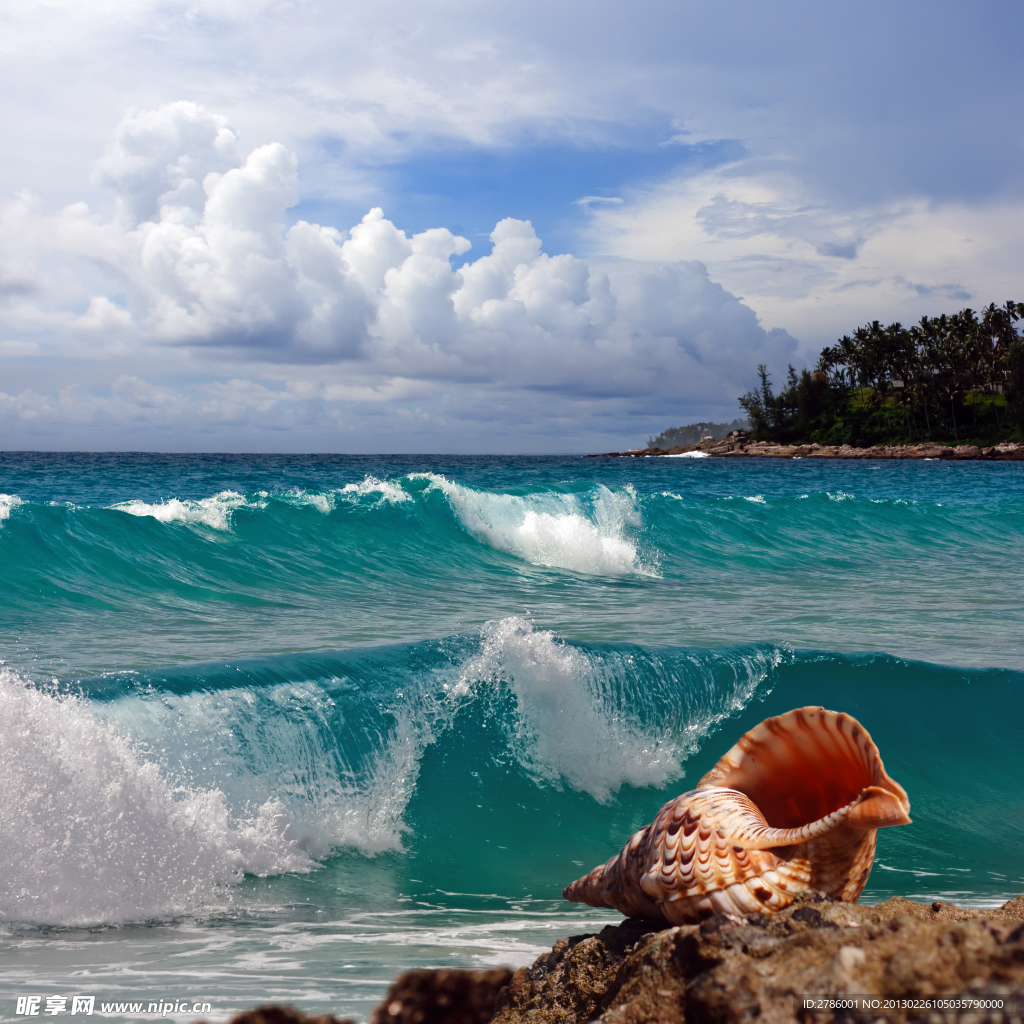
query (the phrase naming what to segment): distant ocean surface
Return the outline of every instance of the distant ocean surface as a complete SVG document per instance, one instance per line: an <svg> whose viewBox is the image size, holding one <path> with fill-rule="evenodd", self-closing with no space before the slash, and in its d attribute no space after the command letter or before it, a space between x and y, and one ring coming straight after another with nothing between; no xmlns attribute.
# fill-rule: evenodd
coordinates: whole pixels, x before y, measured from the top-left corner
<svg viewBox="0 0 1024 1024"><path fill-rule="evenodd" d="M809 703L855 714L879 744L888 772L909 791L914 825L882 831L865 901L894 895L994 906L1024 891L1024 464L488 457L205 456L0 453L0 991L0 1016L12 1016L18 996L95 995L97 1004L183 999L211 1002L213 1020L266 1000L365 1018L397 971L415 966L524 965L564 936L622 918L560 901L560 888L608 857L668 799L690 787L743 732L766 716ZM145 1019L128 1011L108 1011L106 1019Z"/></svg>

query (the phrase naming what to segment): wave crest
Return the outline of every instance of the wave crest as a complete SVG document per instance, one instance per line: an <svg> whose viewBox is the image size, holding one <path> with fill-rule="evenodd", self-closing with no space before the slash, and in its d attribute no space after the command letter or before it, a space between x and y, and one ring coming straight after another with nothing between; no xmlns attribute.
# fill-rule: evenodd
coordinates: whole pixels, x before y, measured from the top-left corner
<svg viewBox="0 0 1024 1024"><path fill-rule="evenodd" d="M643 528L640 500L631 484L617 492L601 484L584 496L551 491L524 496L477 490L449 480L441 475L429 473L411 476L430 480L429 487L444 493L464 528L477 539L496 549L537 565L567 569L587 574L618 575L633 573L656 575L656 567L645 563L629 534Z"/></svg>
<svg viewBox="0 0 1024 1024"><path fill-rule="evenodd" d="M22 499L17 495L11 495L0 492L0 527L3 523L10 515L12 510L23 503Z"/></svg>
<svg viewBox="0 0 1024 1024"><path fill-rule="evenodd" d="M538 780L559 785L564 782L577 791L588 793L600 802L607 802L624 785L661 787L683 774L679 746L661 728L645 729L639 721L620 714L609 714L606 686L600 686L606 666L587 652L559 641L551 631L537 630L524 619L513 617L486 623L481 632L481 651L463 667L453 693L467 693L482 681L505 682L515 694L518 714L510 730L513 746L523 767Z"/></svg>
<svg viewBox="0 0 1024 1024"><path fill-rule="evenodd" d="M215 909L231 902L231 887L248 875L265 876L314 870L334 850L347 845L368 854L401 849L402 814L415 782L424 736L410 716L385 737L358 778L346 777L333 762L330 736L308 727L331 701L312 684L289 685L261 694L242 688L227 693L161 694L159 702L126 695L106 705L32 684L8 669L0 669L0 775L5 779L0 791L0 861L6 866L0 881L0 917L65 925L140 920ZM311 711L305 720L268 712L295 701ZM214 776L215 785L198 786L191 779L196 774ZM211 750L209 736L219 737Z"/></svg>
<svg viewBox="0 0 1024 1024"><path fill-rule="evenodd" d="M236 509L243 507L266 507L264 501L250 502L243 495L227 489L207 498L184 501L174 498L154 503L149 503L136 499L114 504L111 509L139 517L152 517L163 523L179 522L191 525L200 525L223 531L230 529L230 516Z"/></svg>
<svg viewBox="0 0 1024 1024"><path fill-rule="evenodd" d="M368 474L360 483L347 483L336 492L342 497L353 498L358 498L370 495L380 495L377 504L397 504L413 500L412 496L403 489L400 484L390 480L383 480Z"/></svg>
<svg viewBox="0 0 1024 1024"><path fill-rule="evenodd" d="M0 670L0 725L5 739L0 755L5 783L0 789L0 820L8 823L0 834L0 858L6 866L0 884L0 909L6 918L68 924L137 919L186 912L242 879L245 872L261 875L310 870L316 864L288 834L292 818L279 800L268 799L245 819L232 816L222 791L174 786L141 750L114 727L97 719L81 698L44 691L5 669Z"/></svg>
<svg viewBox="0 0 1024 1024"><path fill-rule="evenodd" d="M456 697L470 693L484 681L508 684L516 699L517 715L509 731L511 744L521 765L540 782L563 784L606 803L624 786L661 788L684 775L683 763L712 727L747 703L781 659L781 650L771 649L732 659L732 674L713 680L711 666L694 659L680 679L655 659L618 650L601 653L563 642L552 631L538 630L521 617L491 621L482 628L480 652L465 663L451 691ZM730 663L723 660L714 666L718 673Z"/></svg>

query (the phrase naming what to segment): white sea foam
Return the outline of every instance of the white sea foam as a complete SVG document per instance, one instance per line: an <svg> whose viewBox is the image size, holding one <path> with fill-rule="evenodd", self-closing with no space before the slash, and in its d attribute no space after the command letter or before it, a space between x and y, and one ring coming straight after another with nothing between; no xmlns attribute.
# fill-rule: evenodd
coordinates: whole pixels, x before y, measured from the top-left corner
<svg viewBox="0 0 1024 1024"><path fill-rule="evenodd" d="M287 835L312 857L319 860L339 847L354 847L368 854L400 849L405 805L415 786L419 754L431 735L419 708L395 712L395 728L378 734L369 761L355 767L345 761L330 723L336 718L335 702L320 682L306 680L251 688L242 687L212 692L197 690L182 694L163 693L159 702L125 698L109 704L111 718L161 751L161 762L175 766L175 772L215 783L232 808L253 808L272 798L282 801L290 816ZM217 736L215 760L208 758L208 736Z"/></svg>
<svg viewBox="0 0 1024 1024"><path fill-rule="evenodd" d="M257 797L246 802L216 786L199 787L174 776L145 746L129 739L117 723L121 701L100 705L31 685L6 668L0 670L0 820L0 918L68 925L148 919L217 908L230 900L230 888L245 876L310 871L331 848L349 843L370 851L397 847L401 813L415 777L416 745L401 728L387 742L363 787L342 782L325 769L315 780L303 779L301 801L283 784L277 792L263 793L251 769L295 753L282 735L243 756L218 748L213 765L229 765L223 773ZM236 709L246 702L244 691L232 691L238 699L233 710L224 695L174 698L135 707L157 730L161 758L193 731L204 739L200 751L209 751L209 736L240 735L246 724ZM223 727L233 712L232 730Z"/></svg>
<svg viewBox="0 0 1024 1024"><path fill-rule="evenodd" d="M697 459L710 458L711 456L707 453L699 451L694 451L692 452L681 453L659 456L656 457L671 458L686 458Z"/></svg>
<svg viewBox="0 0 1024 1024"><path fill-rule="evenodd" d="M392 481L384 480L369 475L357 483L349 483L332 491L322 492L299 490L287 492L284 496L291 504L312 506L325 515L333 511L337 506L339 500L350 502L369 497L377 499L373 505L396 504L413 500L411 495L404 491L400 485Z"/></svg>
<svg viewBox="0 0 1024 1024"><path fill-rule="evenodd" d="M306 505L311 506L321 513L327 515L335 509L335 494L331 492L326 493L320 492L311 492L303 490L297 490L284 493L282 497L293 505Z"/></svg>
<svg viewBox="0 0 1024 1024"><path fill-rule="evenodd" d="M0 753L4 783L0 790L0 845L4 870L0 883L0 911L6 919L68 924L143 918L185 911L250 872L260 874L310 869L314 862L295 842L285 837L289 816L280 801L268 800L246 821L232 821L223 794L216 790L181 790L165 780L158 766L108 724L98 721L81 699L46 692L5 669L0 671L0 718L4 740Z"/></svg>
<svg viewBox="0 0 1024 1024"><path fill-rule="evenodd" d="M180 522L190 525L200 525L223 531L229 530L231 513L242 507L265 507L265 501L249 503L243 495L233 491L223 491L210 497L197 500L187 500L171 499L155 503L149 503L135 499L113 505L112 509L141 517L151 517L165 523Z"/></svg>
<svg viewBox="0 0 1024 1024"><path fill-rule="evenodd" d="M24 503L19 496L0 493L0 527L6 519L8 519L13 509Z"/></svg>
<svg viewBox="0 0 1024 1024"><path fill-rule="evenodd" d="M668 722L663 711L640 718L640 705L648 703L644 689L639 689L632 657L606 659L561 641L552 631L536 630L530 622L516 616L486 623L481 631L481 652L464 664L457 678L448 688L451 699L463 699L488 683L508 684L516 698L518 721L510 741L522 765L540 782L569 786L605 803L624 785L662 787L684 775L683 763L718 722L746 705L786 653L781 649L751 652L735 658L731 680L722 675L709 690L694 686L690 706L681 720ZM665 680L673 693L679 694L678 679ZM694 684L699 680L704 667L694 662Z"/></svg>
<svg viewBox="0 0 1024 1024"><path fill-rule="evenodd" d="M515 733L509 739L522 765L539 781L557 785L566 784L605 803L624 785L662 787L683 775L682 762L716 723L746 704L781 656L777 651L738 660L730 689L720 679L714 701L695 704L684 722L671 723L654 714L645 725L638 716L636 683L629 661L608 661L559 640L551 631L535 630L527 620L512 617L487 623L481 630L481 651L463 666L456 681L447 687L453 700L463 699L488 683L506 683L515 695L518 715Z"/></svg>
<svg viewBox="0 0 1024 1024"><path fill-rule="evenodd" d="M619 575L629 573L656 574L655 567L644 564L633 541L627 535L627 530L643 527L640 503L632 486L616 492L602 485L586 496L550 492L521 496L474 490L436 474L416 474L430 480L429 489L440 489L447 497L464 528L473 536L494 548L538 565L562 568L590 574Z"/></svg>
<svg viewBox="0 0 1024 1024"><path fill-rule="evenodd" d="M338 490L338 494L349 499L363 497L369 495L379 495L379 503L395 504L412 500L412 496L405 491L399 484L388 480L384 480L368 475L358 483L348 483Z"/></svg>
<svg viewBox="0 0 1024 1024"><path fill-rule="evenodd" d="M606 708L593 684L600 667L584 652L559 642L552 632L535 630L527 620L512 617L487 623L482 630L482 651L465 665L451 691L455 698L469 693L481 682L504 680L515 693L518 709L518 730L512 739L524 766L540 779L558 784L564 782L604 803L624 784L659 787L683 773L673 745L662 736L646 734Z"/></svg>

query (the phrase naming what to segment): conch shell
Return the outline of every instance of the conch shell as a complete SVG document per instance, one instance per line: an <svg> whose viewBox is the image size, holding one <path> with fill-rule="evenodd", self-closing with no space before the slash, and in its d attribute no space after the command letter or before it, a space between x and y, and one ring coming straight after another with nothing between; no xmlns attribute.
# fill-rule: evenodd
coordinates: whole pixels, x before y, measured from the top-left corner
<svg viewBox="0 0 1024 1024"><path fill-rule="evenodd" d="M694 789L665 804L652 824L634 834L620 854L563 890L564 899L671 924L694 923L716 913L775 913L789 905L800 890L817 889L854 903L864 889L873 864L877 828L910 823L908 794L885 771L877 748L865 729L851 715L806 706L766 720L741 737Z"/></svg>

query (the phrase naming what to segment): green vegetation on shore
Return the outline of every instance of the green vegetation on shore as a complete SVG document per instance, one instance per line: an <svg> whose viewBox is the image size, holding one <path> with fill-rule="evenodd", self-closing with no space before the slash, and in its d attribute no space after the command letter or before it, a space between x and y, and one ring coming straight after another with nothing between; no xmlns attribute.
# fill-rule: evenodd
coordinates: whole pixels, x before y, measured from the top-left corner
<svg viewBox="0 0 1024 1024"><path fill-rule="evenodd" d="M678 427L669 428L653 438L649 438L646 448L667 448L675 446L696 444L704 436L720 437L737 430L749 430L751 425L746 419L736 419L729 423L699 422Z"/></svg>
<svg viewBox="0 0 1024 1024"><path fill-rule="evenodd" d="M765 365L759 366L760 387L738 399L758 440L861 446L935 441L987 444L1014 437L1024 440L1024 342L1016 326L1024 316L1024 304L1007 301L1001 308L992 303L979 315L972 309L922 320L908 329L896 322L884 328L877 320L823 350L815 370L796 371L790 365L785 388L775 395Z"/></svg>

